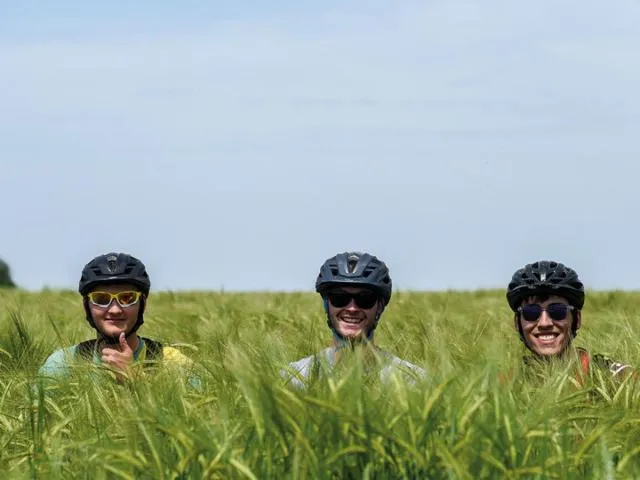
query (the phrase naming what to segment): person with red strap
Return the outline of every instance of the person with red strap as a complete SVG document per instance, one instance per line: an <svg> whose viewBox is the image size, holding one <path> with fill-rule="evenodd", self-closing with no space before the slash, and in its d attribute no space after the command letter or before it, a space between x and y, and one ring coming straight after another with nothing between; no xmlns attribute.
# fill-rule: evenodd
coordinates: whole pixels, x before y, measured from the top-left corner
<svg viewBox="0 0 640 480"><path fill-rule="evenodd" d="M507 289L506 296L508 303L514 314L514 327L518 331L520 339L531 354L525 357L525 364L533 364L548 360L578 358L581 373L578 377L580 384L594 366L609 371L613 377L621 377L632 370L630 366L610 359L603 355L593 355L581 348L574 348L572 343L582 325L582 311L585 301L585 289L575 270L559 262L543 260L528 264L514 273Z"/></svg>

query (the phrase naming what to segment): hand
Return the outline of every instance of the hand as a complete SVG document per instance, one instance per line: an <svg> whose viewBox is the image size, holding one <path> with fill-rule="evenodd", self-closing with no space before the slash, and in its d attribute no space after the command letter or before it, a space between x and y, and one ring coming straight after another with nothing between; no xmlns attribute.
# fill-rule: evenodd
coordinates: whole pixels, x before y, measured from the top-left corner
<svg viewBox="0 0 640 480"><path fill-rule="evenodd" d="M102 350L102 362L118 372L123 372L133 363L133 351L126 341L126 337L124 332L121 332L119 339L119 348L104 347Z"/></svg>

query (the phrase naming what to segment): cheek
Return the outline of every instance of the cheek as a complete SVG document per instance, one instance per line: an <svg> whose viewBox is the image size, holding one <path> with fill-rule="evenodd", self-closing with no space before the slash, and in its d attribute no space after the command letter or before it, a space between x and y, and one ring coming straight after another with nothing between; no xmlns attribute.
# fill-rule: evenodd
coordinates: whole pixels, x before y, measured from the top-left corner
<svg viewBox="0 0 640 480"><path fill-rule="evenodd" d="M535 327L535 322L524 322L521 320L519 320L519 323L522 329L525 334L530 334L533 330Z"/></svg>
<svg viewBox="0 0 640 480"><path fill-rule="evenodd" d="M136 305L134 308L127 309L126 311L127 317L129 321L133 321L137 320L139 310L139 306Z"/></svg>
<svg viewBox="0 0 640 480"><path fill-rule="evenodd" d="M103 318L105 314L105 310L93 307L90 307L90 312L94 321L102 321Z"/></svg>
<svg viewBox="0 0 640 480"><path fill-rule="evenodd" d="M369 324L373 324L375 320L377 313L377 309L375 308L372 309L367 311L367 321Z"/></svg>

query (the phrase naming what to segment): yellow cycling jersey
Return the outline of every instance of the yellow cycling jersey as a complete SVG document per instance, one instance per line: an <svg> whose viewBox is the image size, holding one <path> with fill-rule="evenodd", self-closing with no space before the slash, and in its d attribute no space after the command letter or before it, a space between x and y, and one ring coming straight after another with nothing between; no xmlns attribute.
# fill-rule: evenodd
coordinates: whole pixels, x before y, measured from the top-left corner
<svg viewBox="0 0 640 480"><path fill-rule="evenodd" d="M148 365L163 368L176 368L188 372L188 380L191 385L200 388L200 379L192 372L194 365L192 360L175 347L167 346L148 338L140 337L139 345L134 352L132 365L144 367ZM98 366L103 364L98 346L98 342L94 339L69 347L57 350L50 355L39 370L39 376L53 378L66 378L70 376L72 366L77 363L83 363L88 361Z"/></svg>

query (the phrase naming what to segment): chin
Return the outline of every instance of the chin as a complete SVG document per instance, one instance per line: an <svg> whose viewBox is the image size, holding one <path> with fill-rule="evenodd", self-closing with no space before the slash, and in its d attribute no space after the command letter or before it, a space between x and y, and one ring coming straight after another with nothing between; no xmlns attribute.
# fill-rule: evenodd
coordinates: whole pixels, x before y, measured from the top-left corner
<svg viewBox="0 0 640 480"><path fill-rule="evenodd" d="M556 356L560 355L564 350L565 346L561 345L562 346L546 347L535 347L534 350L538 355L547 357Z"/></svg>
<svg viewBox="0 0 640 480"><path fill-rule="evenodd" d="M112 337L119 336L121 332L126 332L126 329L124 329L116 327L111 327L109 328L104 328L102 329L105 334Z"/></svg>
<svg viewBox="0 0 640 480"><path fill-rule="evenodd" d="M546 349L542 350L539 349L535 352L539 355L545 357L551 357L558 356L561 352L561 350L550 350Z"/></svg>
<svg viewBox="0 0 640 480"><path fill-rule="evenodd" d="M356 332L351 331L347 332L341 332L341 334L344 338L352 341L362 339L366 336L364 332L360 330Z"/></svg>
<svg viewBox="0 0 640 480"><path fill-rule="evenodd" d="M341 335L345 338L353 340L362 336L364 336L362 332L360 331L358 332L342 332Z"/></svg>

